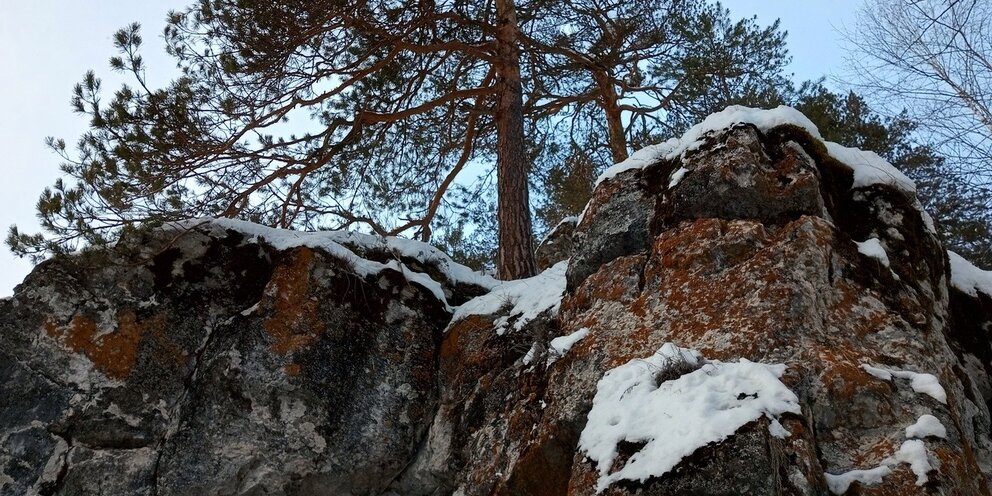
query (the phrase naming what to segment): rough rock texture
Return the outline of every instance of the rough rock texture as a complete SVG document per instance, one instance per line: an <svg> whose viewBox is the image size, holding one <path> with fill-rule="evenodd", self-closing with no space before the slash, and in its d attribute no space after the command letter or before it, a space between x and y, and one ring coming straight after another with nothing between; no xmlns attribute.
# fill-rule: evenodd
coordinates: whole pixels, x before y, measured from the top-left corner
<svg viewBox="0 0 992 496"><path fill-rule="evenodd" d="M577 217L566 217L559 222L545 237L539 244L535 252L537 265L539 270L544 270L552 266L557 263L568 259L572 250L572 238L578 219Z"/></svg>
<svg viewBox="0 0 992 496"><path fill-rule="evenodd" d="M436 296L395 270L360 278L347 263L316 249L304 247L278 250L233 231L204 228L187 233L173 242L170 232L145 242L142 253L101 253L50 261L38 267L10 299L0 300L0 488L2 494L368 494L381 492L407 464L419 446L437 404L437 358L442 330L449 316Z"/></svg>
<svg viewBox="0 0 992 496"><path fill-rule="evenodd" d="M909 194L882 184L854 189L850 170L826 154L821 143L789 125L764 133L747 124L715 135L683 158L623 172L598 186L574 235L567 291L559 314L532 322L526 341L518 335L497 336L486 328L499 315L470 318L451 324L442 347L443 383L449 385L429 439L434 458L465 461L448 479L463 494L594 494L599 469L577 447L598 381L608 369L653 354L667 341L700 351L708 358L787 364L784 381L800 399L802 414L781 417L789 436L783 439L770 435L763 417L722 442L700 448L669 473L644 481L625 481L610 486L602 494L684 495L829 494L825 475L881 466L906 440L904 429L925 414L935 415L948 430L947 439L925 439L931 470L922 486L908 464L895 464L879 485L851 484L848 495L989 494L992 454L989 436L990 299L948 290L947 256ZM907 379L882 380L868 373L861 364L936 375L947 394L946 404L914 390ZM590 333L549 366L543 355L525 364L522 357L527 349L548 350L548 339L587 327ZM875 237L887 253L888 263L860 253L858 243ZM620 458L636 455L638 442L628 442ZM455 432L465 440L433 434ZM682 167L680 181L671 178Z"/></svg>
<svg viewBox="0 0 992 496"><path fill-rule="evenodd" d="M989 410L992 403L992 294L971 295L949 286L947 254L911 193L883 183L853 188L852 169L829 155L823 144L795 125L763 129L743 123L709 135L681 156L630 169L601 182L576 226L562 225L542 246L543 266L571 256L561 308L504 333L511 305L490 315L468 315L452 323L446 304L419 279L429 273L454 306L484 289L448 279L430 262L351 248L387 268L372 274L319 248L275 247L232 230L204 228L180 237L157 235L138 243L140 253L118 250L49 261L38 268L0 308L0 494L184 494L593 495L602 470L613 472L637 455L646 440L624 439L613 467L598 467L579 445L600 379L612 368L655 354L668 341L726 363L743 359L787 366L781 381L797 395L802 412L778 417L788 435L776 435L769 417L759 417L720 442L700 446L670 471L642 480L621 480L600 493L611 495L829 495L828 476L885 466L890 472L874 484L852 482L847 495L990 495L992 469ZM889 460L907 439L905 429L924 415L934 415L948 435L923 439L928 465L925 484L908 464ZM862 367L933 374L946 394L945 402L904 379ZM563 349L559 338L584 328L589 332Z"/></svg>

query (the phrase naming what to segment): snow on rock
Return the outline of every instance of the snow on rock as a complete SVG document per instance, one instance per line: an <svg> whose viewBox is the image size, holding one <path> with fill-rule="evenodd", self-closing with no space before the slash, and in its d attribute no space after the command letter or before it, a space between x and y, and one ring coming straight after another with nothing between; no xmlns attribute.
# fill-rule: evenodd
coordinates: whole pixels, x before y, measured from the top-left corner
<svg viewBox="0 0 992 496"><path fill-rule="evenodd" d="M905 429L906 437L922 439L928 437L936 437L946 439L947 435L947 431L945 427L934 415L926 414L920 417L917 422Z"/></svg>
<svg viewBox="0 0 992 496"><path fill-rule="evenodd" d="M551 231L553 231L565 224L570 224L568 223L574 224L578 222L579 218L580 217L572 215L574 216L567 216L562 218L555 226Z"/></svg>
<svg viewBox="0 0 992 496"><path fill-rule="evenodd" d="M589 333L589 329L584 327L570 334L552 339L550 343L551 353L549 357L549 364L552 363L567 353L575 343L586 337Z"/></svg>
<svg viewBox="0 0 992 496"><path fill-rule="evenodd" d="M819 139L820 135L814 124L800 112L790 107L782 106L769 110L734 105L709 116L700 123L692 127L680 138L673 138L663 143L645 147L637 151L625 160L610 167L599 176L595 185L612 178L623 171L643 168L660 160L670 160L681 157L683 153L696 149L701 145L707 134L729 128L738 123L751 123L763 131L785 124L797 125L803 128L811 135Z"/></svg>
<svg viewBox="0 0 992 496"><path fill-rule="evenodd" d="M992 297L992 271L986 271L977 267L964 258L952 251L948 250L948 255L950 262L950 280L952 285L956 288L974 297L980 292L988 296Z"/></svg>
<svg viewBox="0 0 992 496"><path fill-rule="evenodd" d="M542 245L557 231L563 226L568 225L573 225L573 226L579 222L580 218L579 216L566 216L561 219L553 228L549 229L542 239L538 243L538 245Z"/></svg>
<svg viewBox="0 0 992 496"><path fill-rule="evenodd" d="M906 463L917 477L916 485L921 486L929 481L927 474L934 469L929 462L924 442L917 439L904 441L895 454L883 460L879 466L871 469L863 470L854 470L838 474L824 473L830 492L839 495L846 493L852 483L857 482L866 485L872 485L881 483L884 477L892 473L892 468L900 463Z"/></svg>
<svg viewBox="0 0 992 496"><path fill-rule="evenodd" d="M529 365L532 363L538 352L538 343L534 342L528 351L524 356L522 360L523 365Z"/></svg>
<svg viewBox="0 0 992 496"><path fill-rule="evenodd" d="M534 277L504 282L495 287L488 293L468 301L457 308L452 319L452 324L471 315L486 315L495 313L505 306L513 307L505 317L495 320L497 334L501 335L509 329L518 330L546 311L557 311L561 303L561 299L565 289L565 274L568 262L563 260ZM515 318L511 327L509 322Z"/></svg>
<svg viewBox="0 0 992 496"><path fill-rule="evenodd" d="M790 436L791 433L784 427L778 419L772 419L769 423L769 433L773 436L780 439L784 439Z"/></svg>
<svg viewBox="0 0 992 496"><path fill-rule="evenodd" d="M860 253L866 256L877 259L886 267L890 267L890 262L886 252L882 246L879 239L874 237L862 242L855 242Z"/></svg>
<svg viewBox="0 0 992 496"><path fill-rule="evenodd" d="M349 231L328 231L306 232L274 228L240 220L225 218L204 218L175 223L171 227L182 229L202 228L237 231L253 241L262 240L276 249L283 250L298 247L307 247L322 250L351 264L356 272L362 276L377 274L387 269L393 269L403 274L410 282L418 284L429 290L449 308L441 284L425 273L414 271L399 261L399 257L407 257L436 266L439 271L452 282L476 285L488 290L498 285L499 281L455 262L445 253L424 242L396 237L385 237ZM362 250L377 251L393 254L398 259L383 263L367 259L354 252L352 247Z"/></svg>
<svg viewBox="0 0 992 496"><path fill-rule="evenodd" d="M447 303L447 299L445 295L444 290L440 283L436 281L426 274L412 270L396 260L392 260L383 265L383 268L391 268L402 274L409 282L418 284L427 289L440 301L444 303L446 308L451 312L451 308Z"/></svg>
<svg viewBox="0 0 992 496"><path fill-rule="evenodd" d="M914 391L920 394L926 394L932 397L941 403L946 404L947 400L946 392L940 384L937 378L931 374L891 369L887 369L876 367L866 364L860 365L866 372L875 377L887 381L893 378L908 379Z"/></svg>
<svg viewBox="0 0 992 496"><path fill-rule="evenodd" d="M682 167L672 173L668 186L668 189L674 188L680 182L684 176L689 171L686 167Z"/></svg>
<svg viewBox="0 0 992 496"><path fill-rule="evenodd" d="M735 105L713 114L691 128L680 138L673 138L663 143L649 146L637 151L627 159L610 167L599 176L596 185L628 170L640 169L662 160L672 160L682 157L684 153L697 149L708 135L742 123L752 124L763 132L784 125L798 126L815 138L824 142L830 156L851 168L854 176L853 189L878 184L889 185L908 193L915 194L916 187L914 182L876 153L847 147L823 140L816 126L804 115L796 109L786 106L780 106L773 109L758 109ZM677 184L684 173L680 170L673 175L669 188Z"/></svg>
<svg viewBox="0 0 992 496"><path fill-rule="evenodd" d="M850 148L831 142L825 142L828 153L834 158L852 168L854 175L853 188L859 188L877 184L889 185L905 192L915 194L916 187L913 181L883 158L875 153L854 148Z"/></svg>
<svg viewBox="0 0 992 496"><path fill-rule="evenodd" d="M927 473L933 469L928 460L925 446L923 441L915 439L905 441L897 452L893 455L892 460L896 462L906 463L910 465L913 472L917 477L916 485L921 486L928 481ZM890 460L885 460L884 463Z"/></svg>
<svg viewBox="0 0 992 496"><path fill-rule="evenodd" d="M914 203L913 207L918 211L921 212L921 216L926 228L929 233L936 235L938 232L936 228L935 223L932 217L924 208L921 202L917 199Z"/></svg>
<svg viewBox="0 0 992 496"><path fill-rule="evenodd" d="M867 364L862 364L861 368L862 367L866 372L875 377L882 380L888 381L892 380L892 374L888 370L871 366Z"/></svg>
<svg viewBox="0 0 992 496"><path fill-rule="evenodd" d="M595 185L597 186L601 183L610 179L623 172L633 170L642 169L659 161L671 157L680 144L679 138L672 138L663 143L647 146L636 151L626 159L606 169L597 179ZM584 212L580 215L580 219L584 218Z"/></svg>
<svg viewBox="0 0 992 496"><path fill-rule="evenodd" d="M636 359L606 372L599 382L587 423L580 436L579 448L587 457L595 462L599 472L597 493L620 480L641 481L660 476L671 470L685 457L708 444L722 441L747 424L764 416L773 419L786 412L800 414L797 396L779 380L786 368L784 364L770 365L751 362L742 358L736 363L705 360L698 352L667 343L655 354L644 359ZM609 472L618 454L618 443L645 443L618 471ZM659 374L675 366L698 369L658 384Z"/></svg>
<svg viewBox="0 0 992 496"><path fill-rule="evenodd" d="M828 488L832 493L839 495L846 493L852 483L859 482L864 485L873 485L881 483L884 477L891 473L891 469L885 465L865 470L853 470L839 474L832 474L828 473L824 474L827 482Z"/></svg>

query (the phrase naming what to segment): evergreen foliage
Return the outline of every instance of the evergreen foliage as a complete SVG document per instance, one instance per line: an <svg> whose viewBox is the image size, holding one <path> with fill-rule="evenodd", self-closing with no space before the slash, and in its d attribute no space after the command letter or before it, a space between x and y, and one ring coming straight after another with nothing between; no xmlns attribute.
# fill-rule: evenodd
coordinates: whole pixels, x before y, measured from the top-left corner
<svg viewBox="0 0 992 496"><path fill-rule="evenodd" d="M486 260L495 231L505 227L491 218L522 199L505 186L497 195L494 172L529 174L534 187L547 177L592 176L592 164L573 159L583 153L599 168L655 136L669 133L721 106L753 94L765 94L779 82L787 57L778 25L760 29L753 20L732 21L724 8L703 0L631 1L569 0L395 2L324 0L201 0L184 11L170 13L164 39L182 74L164 88L150 88L144 75L139 26L132 25L116 33L112 70L130 74L132 82L107 99L92 71L75 89L74 110L90 119L90 127L73 150L58 139L49 143L63 157L66 178L45 191L37 207L45 234L31 235L12 229L7 241L17 254L38 256L111 241L138 227L190 217L220 215L295 229L355 229L434 240L469 259ZM500 119L520 113L526 139L500 130ZM525 139L524 154L508 154L506 146ZM575 207L574 199L559 211L541 210L552 217ZM520 98L519 110L505 111L511 99ZM519 73L519 91L506 77ZM511 278L527 274L523 265ZM524 195L522 213L530 210Z"/></svg>

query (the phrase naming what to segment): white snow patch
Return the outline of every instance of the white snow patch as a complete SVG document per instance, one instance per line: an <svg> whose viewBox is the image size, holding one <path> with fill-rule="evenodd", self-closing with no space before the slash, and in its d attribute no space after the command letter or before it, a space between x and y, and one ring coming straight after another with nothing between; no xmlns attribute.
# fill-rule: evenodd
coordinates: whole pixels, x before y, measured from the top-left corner
<svg viewBox="0 0 992 496"><path fill-rule="evenodd" d="M446 296L443 288L440 283L435 280L425 273L414 271L398 261L392 260L385 264L385 267L394 269L405 277L407 281L418 284L431 292L437 299L445 304L446 309L450 311L453 309L447 303Z"/></svg>
<svg viewBox="0 0 992 496"><path fill-rule="evenodd" d="M855 242L860 253L866 256L877 259L886 267L890 267L890 262L887 253L881 244L878 238L872 237L863 242Z"/></svg>
<svg viewBox="0 0 992 496"><path fill-rule="evenodd" d="M273 228L245 221L225 218L204 218L174 223L170 226L179 229L191 229L197 227L237 231L253 241L261 240L277 249L282 250L303 246L322 250L351 264L360 276L375 275L387 269L399 270L411 282L419 284L430 291L447 307L447 302L440 284L425 273L414 271L397 260L382 263L365 259L356 254L349 246L390 253L397 257L408 257L436 266L451 282L477 285L490 290L500 282L487 275L476 272L469 268L453 261L447 254L424 242L396 237L384 237L349 231L329 231L307 232Z"/></svg>
<svg viewBox="0 0 992 496"><path fill-rule="evenodd" d="M921 373L891 369L885 369L876 367L866 364L860 366L870 374L882 380L890 380L893 378L908 379L914 391L920 394L926 394L932 397L941 403L946 404L946 392L940 384L938 379L933 374Z"/></svg>
<svg viewBox="0 0 992 496"><path fill-rule="evenodd" d="M684 176L689 171L686 167L681 167L672 174L668 185L668 189L672 188L679 184Z"/></svg>
<svg viewBox="0 0 992 496"><path fill-rule="evenodd" d="M920 212L923 221L928 232L935 235L937 234L937 230L933 219L931 215L926 211L921 203L917 200L914 204L914 208Z"/></svg>
<svg viewBox="0 0 992 496"><path fill-rule="evenodd" d="M946 439L947 435L947 431L945 427L935 416L928 414L920 416L917 422L905 429L906 437L922 439L931 436Z"/></svg>
<svg viewBox="0 0 992 496"><path fill-rule="evenodd" d="M563 225L567 223L571 223L577 225L580 219L580 216L566 216L559 221L555 226L546 233L542 239L538 242L538 246L542 245L549 238Z"/></svg>
<svg viewBox="0 0 992 496"><path fill-rule="evenodd" d="M786 412L800 414L799 398L779 380L786 368L784 364L768 365L741 359L736 363L705 360L697 351L686 349L667 343L655 354L644 359L636 359L606 372L599 382L587 423L580 437L578 448L597 464L600 476L597 485L597 493L620 480L644 481L664 474L701 447L726 439L746 424L765 416L772 420ZM617 455L617 445L623 441L645 444L618 471L608 473ZM679 362L702 367L681 377L656 384L656 378L660 372Z"/></svg>
<svg viewBox="0 0 992 496"><path fill-rule="evenodd" d="M772 418L769 423L769 433L773 436L780 439L784 439L790 436L791 433L785 428L777 418Z"/></svg>
<svg viewBox="0 0 992 496"><path fill-rule="evenodd" d="M497 334L501 335L508 330L510 318L517 317L511 330L518 330L545 311L555 312L560 307L562 295L565 290L565 274L567 267L567 261L561 261L540 274L530 278L504 282L498 285L488 293L468 301L457 308L451 322L453 323L472 315L486 315L495 313L505 306L512 306L508 315L495 321Z"/></svg>
<svg viewBox="0 0 992 496"><path fill-rule="evenodd" d="M988 296L992 296L992 271L986 271L977 267L964 258L952 251L948 250L948 255L950 262L950 276L951 284L958 289L972 296L977 297L977 293L980 292Z"/></svg>
<svg viewBox="0 0 992 496"><path fill-rule="evenodd" d="M574 224L578 222L579 218L578 216L566 216L560 220L558 224L556 224L555 228L552 229L552 232L564 224L568 223L572 223Z"/></svg>
<svg viewBox="0 0 992 496"><path fill-rule="evenodd" d="M829 490L834 494L839 495L846 493L852 483L857 482L866 485L874 485L882 482L883 478L891 473L891 469L885 465L865 470L853 470L839 474L824 473Z"/></svg>
<svg viewBox="0 0 992 496"><path fill-rule="evenodd" d="M916 485L921 486L928 481L927 473L933 469L928 460L925 446L923 441L916 439L905 441L900 448L892 458L896 462L900 462L909 464L912 470L917 477Z"/></svg>
<svg viewBox="0 0 992 496"><path fill-rule="evenodd" d="M861 366L866 372L875 377L883 380L888 381L892 380L892 374L888 370L879 368L866 364L862 364Z"/></svg>
<svg viewBox="0 0 992 496"><path fill-rule="evenodd" d="M926 394L932 397L941 403L946 404L946 393L935 376L931 374L908 372L904 371L900 372L893 371L893 375L899 378L911 380L911 386L918 394Z"/></svg>
<svg viewBox="0 0 992 496"><path fill-rule="evenodd" d="M596 186L603 182L613 178L620 173L632 170L642 169L659 161L668 158L678 146L680 142L678 138L672 138L663 143L647 146L636 151L626 159L606 169L597 179L595 185Z"/></svg>
<svg viewBox="0 0 992 496"><path fill-rule="evenodd" d="M774 109L758 109L734 105L710 115L700 123L692 127L680 138L672 138L663 143L649 146L638 150L627 159L610 167L600 175L596 182L597 186L601 183L614 177L619 173L634 169L640 169L662 160L672 160L680 157L686 152L698 148L708 134L726 129L740 123L751 123L763 132L786 123L804 128L812 136L818 139L823 139L814 124L800 112L788 106L780 106Z"/></svg>
<svg viewBox="0 0 992 496"><path fill-rule="evenodd" d="M916 485L921 486L928 481L927 473L933 470L928 460L925 446L922 440L915 439L905 441L894 455L883 460L879 466L871 469L863 470L854 470L839 474L825 474L829 490L833 493L838 495L843 494L847 491L852 483L856 481L866 485L871 485L881 483L884 477L892 473L892 468L900 463L909 464L912 471L917 476Z"/></svg>
<svg viewBox="0 0 992 496"><path fill-rule="evenodd" d="M835 159L843 163L852 169L854 177L852 188L859 188L877 184L889 185L907 193L916 194L916 186L913 181L883 158L874 152L845 147L834 142L825 142L828 153Z"/></svg>
<svg viewBox="0 0 992 496"><path fill-rule="evenodd" d="M549 365L567 353L573 345L585 337L589 334L589 328L580 328L580 329L570 334L552 339L550 343L550 354L548 360Z"/></svg>
<svg viewBox="0 0 992 496"><path fill-rule="evenodd" d="M538 345L535 341L532 345L528 351L522 359L522 363L526 366L532 363L537 353L538 349Z"/></svg>

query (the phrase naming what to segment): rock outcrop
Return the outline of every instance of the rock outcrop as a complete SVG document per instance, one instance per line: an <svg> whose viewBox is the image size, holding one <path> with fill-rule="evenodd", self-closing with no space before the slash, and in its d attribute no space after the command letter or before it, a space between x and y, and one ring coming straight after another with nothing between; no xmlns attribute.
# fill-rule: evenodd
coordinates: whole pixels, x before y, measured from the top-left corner
<svg viewBox="0 0 992 496"><path fill-rule="evenodd" d="M219 221L158 232L135 250L94 253L48 261L37 268L10 299L0 300L0 441L0 494L378 494L385 490L418 450L439 400L437 358L444 328L449 318L447 302L459 302L488 290L495 281L473 274L430 247L408 242L379 243L357 235L297 235L229 221Z"/></svg>
<svg viewBox="0 0 992 496"><path fill-rule="evenodd" d="M296 235L226 220L168 229L121 249L52 260L40 265L0 310L0 493L57 494L724 495L989 495L992 475L989 409L992 405L992 275L945 251L909 180L877 156L822 141L813 125L792 110L756 111L737 107L717 114L679 138L641 151L604 173L580 219L561 225L540 250L546 271L536 278L500 284L457 265L427 245L338 233Z"/></svg>

